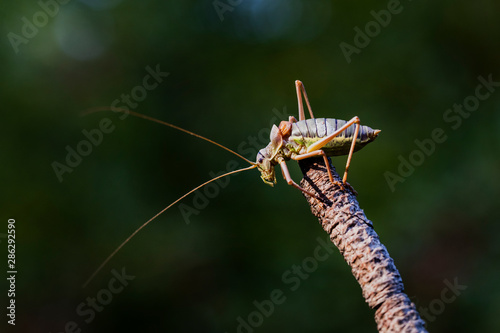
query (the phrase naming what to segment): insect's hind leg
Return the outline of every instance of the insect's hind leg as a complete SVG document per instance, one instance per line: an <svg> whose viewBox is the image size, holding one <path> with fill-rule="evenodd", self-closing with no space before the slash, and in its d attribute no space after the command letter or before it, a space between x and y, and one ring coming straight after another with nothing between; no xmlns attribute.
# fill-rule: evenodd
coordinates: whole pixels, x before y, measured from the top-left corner
<svg viewBox="0 0 500 333"><path fill-rule="evenodd" d="M346 181L348 172L350 165L356 142L359 133L360 121L359 117L356 116L347 122L340 128L333 133L326 137L316 142L312 145L308 147L307 151L308 153L313 152L319 150L341 133L349 127L355 123L355 132L352 141L343 177L343 182L345 186L348 182Z"/></svg>
<svg viewBox="0 0 500 333"><path fill-rule="evenodd" d="M354 117L357 118L357 122L355 122L356 126L355 129L355 133L352 142L347 161L343 177L343 183L346 184L347 182L347 176L355 146L356 142L359 132L360 125L360 121L358 117Z"/></svg>
<svg viewBox="0 0 500 333"><path fill-rule="evenodd" d="M298 101L299 117L299 121L305 120L304 107L303 109L302 94L303 94L306 101L311 118L314 118L312 111L305 88L303 84L300 80L296 80L295 82Z"/></svg>

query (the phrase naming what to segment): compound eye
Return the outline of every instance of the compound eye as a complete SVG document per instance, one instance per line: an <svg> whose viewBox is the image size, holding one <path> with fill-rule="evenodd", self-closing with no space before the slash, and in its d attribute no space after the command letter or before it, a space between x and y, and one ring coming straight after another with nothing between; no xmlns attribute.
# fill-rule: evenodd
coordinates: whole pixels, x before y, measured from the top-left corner
<svg viewBox="0 0 500 333"><path fill-rule="evenodd" d="M257 155L257 162L258 164L262 164L264 161L264 156L260 150Z"/></svg>

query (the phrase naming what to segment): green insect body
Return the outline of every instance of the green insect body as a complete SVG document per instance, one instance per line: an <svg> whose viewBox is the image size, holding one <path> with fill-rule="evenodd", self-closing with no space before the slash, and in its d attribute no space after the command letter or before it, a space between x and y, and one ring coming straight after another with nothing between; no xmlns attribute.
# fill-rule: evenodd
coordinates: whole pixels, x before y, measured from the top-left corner
<svg viewBox="0 0 500 333"><path fill-rule="evenodd" d="M353 153L361 149L376 138L380 132L369 127L359 125L359 118L355 117L347 123L347 121L330 118L314 118L305 120L297 121L291 116L290 120L281 122L279 128L274 125L271 131L270 138L270 143L257 154L257 159L256 163L261 173L262 180L267 184L272 186L276 183L275 166L280 163L282 170L285 166L284 162L291 159L298 160L308 157L323 155L324 156L331 156L352 155L351 148ZM287 175L289 170L283 170L288 183L295 184ZM357 125L359 128L356 134ZM353 142L356 136L355 145Z"/></svg>
<svg viewBox="0 0 500 333"><path fill-rule="evenodd" d="M306 152L307 148L317 142L321 139L333 133L346 124L347 121L330 118L314 118L292 123L292 132L285 145L287 149L298 154L302 154ZM353 124L334 138L321 148L325 152L327 156L338 156L347 155L351 146L355 132L355 125ZM354 152L358 151L375 139L378 133L373 129L367 126L360 126L359 132L356 141Z"/></svg>

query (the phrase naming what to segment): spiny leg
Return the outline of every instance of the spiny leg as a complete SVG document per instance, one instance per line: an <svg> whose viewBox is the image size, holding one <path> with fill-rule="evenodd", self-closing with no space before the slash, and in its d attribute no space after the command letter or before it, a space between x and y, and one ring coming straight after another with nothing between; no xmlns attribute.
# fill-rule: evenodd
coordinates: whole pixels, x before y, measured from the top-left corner
<svg viewBox="0 0 500 333"><path fill-rule="evenodd" d="M303 94L305 98L311 118L314 118L312 111L305 88L303 84L300 80L295 80L298 102L299 116L299 120L305 120L304 107L303 109L302 94Z"/></svg>
<svg viewBox="0 0 500 333"><path fill-rule="evenodd" d="M314 198L316 198L316 196L308 191L299 186L298 184L293 181L288 170L287 166L285 161L281 161L280 164L283 176L289 185L290 185L300 190L304 193Z"/></svg>

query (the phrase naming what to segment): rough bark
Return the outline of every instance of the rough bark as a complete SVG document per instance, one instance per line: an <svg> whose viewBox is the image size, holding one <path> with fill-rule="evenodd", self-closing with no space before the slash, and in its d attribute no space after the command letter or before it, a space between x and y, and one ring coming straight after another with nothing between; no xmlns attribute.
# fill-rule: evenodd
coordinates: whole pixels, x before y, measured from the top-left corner
<svg viewBox="0 0 500 333"><path fill-rule="evenodd" d="M300 186L313 193L319 193L321 200L305 195L313 213L319 220L322 227L330 236L331 241L335 244L351 269L354 276L362 288L362 294L369 306L375 310L375 319L379 332L427 332L424 321L420 317L415 306L404 292L404 286L400 275L386 248L381 242L373 227L372 222L367 219L354 194L348 189L343 190L338 186L331 183L322 159L307 159L299 162L304 176ZM330 164L334 177L337 181L341 180L330 162Z"/></svg>

